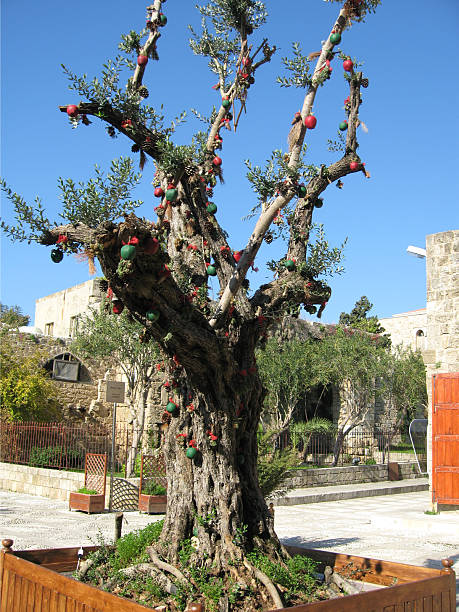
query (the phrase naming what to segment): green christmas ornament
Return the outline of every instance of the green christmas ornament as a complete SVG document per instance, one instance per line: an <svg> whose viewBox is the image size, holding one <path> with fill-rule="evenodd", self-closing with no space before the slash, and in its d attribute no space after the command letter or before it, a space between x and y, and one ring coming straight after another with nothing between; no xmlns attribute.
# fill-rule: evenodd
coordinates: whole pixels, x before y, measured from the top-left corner
<svg viewBox="0 0 459 612"><path fill-rule="evenodd" d="M194 527L193 530L193 536L196 537L198 536L198 531L197 527Z"/></svg>
<svg viewBox="0 0 459 612"><path fill-rule="evenodd" d="M172 401L169 401L166 407L166 411L170 412L168 413L174 413L177 408L178 407L176 403Z"/></svg>
<svg viewBox="0 0 459 612"><path fill-rule="evenodd" d="M169 188L171 189L167 189L165 193L166 200L172 202L176 201L176 200L178 196L178 190L174 188Z"/></svg>
<svg viewBox="0 0 459 612"><path fill-rule="evenodd" d="M165 26L167 23L167 17L162 13L160 13L159 17L161 26Z"/></svg>
<svg viewBox="0 0 459 612"><path fill-rule="evenodd" d="M187 458L192 459L194 458L197 453L197 449L193 447L190 446L187 450L186 453Z"/></svg>
<svg viewBox="0 0 459 612"><path fill-rule="evenodd" d="M339 44L341 41L341 34L339 33L332 33L330 37L330 42L335 45L335 44Z"/></svg>
<svg viewBox="0 0 459 612"><path fill-rule="evenodd" d="M156 322L159 319L160 315L158 311L150 310L152 311L147 311L146 316L147 319L152 322Z"/></svg>
<svg viewBox="0 0 459 612"><path fill-rule="evenodd" d="M228 99L223 99L222 102L222 106L225 108L229 108L231 104L230 100Z"/></svg>
<svg viewBox="0 0 459 612"><path fill-rule="evenodd" d="M132 260L135 256L136 252L136 248L134 245L128 244L122 246L120 254L121 254L121 258L125 260Z"/></svg>
<svg viewBox="0 0 459 612"><path fill-rule="evenodd" d="M215 203L211 202L209 202L206 208L207 212L211 214L215 214L217 211L217 207Z"/></svg>
<svg viewBox="0 0 459 612"><path fill-rule="evenodd" d="M53 249L51 252L51 260L55 263L59 263L62 261L63 257L63 252L59 249Z"/></svg>
<svg viewBox="0 0 459 612"><path fill-rule="evenodd" d="M303 185L299 185L298 188L298 196L302 198L304 198L307 192L307 190L305 186Z"/></svg>
<svg viewBox="0 0 459 612"><path fill-rule="evenodd" d="M343 121L339 123L339 130L343 131L347 130L348 126L348 125L347 121Z"/></svg>
<svg viewBox="0 0 459 612"><path fill-rule="evenodd" d="M284 264L285 268L289 271L293 271L295 268L295 262L292 260L286 260Z"/></svg>
<svg viewBox="0 0 459 612"><path fill-rule="evenodd" d="M217 272L215 267L212 265L208 265L206 269L207 274L210 276L216 276Z"/></svg>

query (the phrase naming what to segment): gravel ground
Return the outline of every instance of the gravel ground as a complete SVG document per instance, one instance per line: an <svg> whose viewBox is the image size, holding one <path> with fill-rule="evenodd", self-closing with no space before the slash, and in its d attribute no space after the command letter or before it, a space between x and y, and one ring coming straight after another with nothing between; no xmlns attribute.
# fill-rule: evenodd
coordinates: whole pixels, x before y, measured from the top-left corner
<svg viewBox="0 0 459 612"><path fill-rule="evenodd" d="M438 515L427 515L423 512L429 508L429 492L419 492L303 505L275 507L276 531L283 542L288 544L340 552L432 567L441 567L441 559L447 557L454 559L456 572L459 576L459 510L443 512ZM89 515L79 512L69 512L67 503L29 495L0 491L0 539L13 538L15 549L46 548L98 544L101 537L111 541L114 531L114 515L109 513ZM125 511L124 516L123 533L137 529L160 517ZM458 579L458 607L459 611L459 583Z"/></svg>

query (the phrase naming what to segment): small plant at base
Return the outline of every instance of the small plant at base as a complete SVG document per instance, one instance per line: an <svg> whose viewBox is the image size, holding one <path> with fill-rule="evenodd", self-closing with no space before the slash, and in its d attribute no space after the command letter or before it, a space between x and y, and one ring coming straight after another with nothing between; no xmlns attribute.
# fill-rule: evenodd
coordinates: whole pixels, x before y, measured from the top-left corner
<svg viewBox="0 0 459 612"><path fill-rule="evenodd" d="M142 494L147 495L166 495L167 491L165 487L155 482L149 482L142 486Z"/></svg>
<svg viewBox="0 0 459 612"><path fill-rule="evenodd" d="M365 461L365 465L376 465L377 462L376 461L374 458L367 458Z"/></svg>
<svg viewBox="0 0 459 612"><path fill-rule="evenodd" d="M99 491L91 489L89 489L85 487L81 487L81 488L77 490L77 493L85 494L90 495L98 495L99 493Z"/></svg>

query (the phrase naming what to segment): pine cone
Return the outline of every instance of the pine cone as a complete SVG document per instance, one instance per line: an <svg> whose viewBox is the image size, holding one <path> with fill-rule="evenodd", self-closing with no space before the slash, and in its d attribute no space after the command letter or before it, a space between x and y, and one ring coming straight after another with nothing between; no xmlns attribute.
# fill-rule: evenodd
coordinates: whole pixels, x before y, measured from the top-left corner
<svg viewBox="0 0 459 612"><path fill-rule="evenodd" d="M363 78L361 81L361 86L365 88L367 88L369 86L369 82L368 78Z"/></svg>
<svg viewBox="0 0 459 612"><path fill-rule="evenodd" d="M143 98L148 98L149 96L149 92L147 88L143 85L139 87L138 91L139 95Z"/></svg>
<svg viewBox="0 0 459 612"><path fill-rule="evenodd" d="M131 151L134 152L134 153L139 151L140 150L140 146L137 144L133 144L131 148Z"/></svg>
<svg viewBox="0 0 459 612"><path fill-rule="evenodd" d="M271 232L267 232L264 237L265 242L268 244L272 243L273 239L273 236Z"/></svg>
<svg viewBox="0 0 459 612"><path fill-rule="evenodd" d="M116 134L115 128L112 126L108 126L107 129L107 133L108 133L110 137L115 138Z"/></svg>

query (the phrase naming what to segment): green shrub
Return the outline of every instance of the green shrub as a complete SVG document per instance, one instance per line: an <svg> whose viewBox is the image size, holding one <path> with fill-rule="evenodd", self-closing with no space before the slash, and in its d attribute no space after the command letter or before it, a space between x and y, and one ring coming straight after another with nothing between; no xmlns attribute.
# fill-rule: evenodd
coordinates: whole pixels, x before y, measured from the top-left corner
<svg viewBox="0 0 459 612"><path fill-rule="evenodd" d="M94 495L99 494L99 491L91 489L87 489L86 487L81 487L81 488L77 490L77 493L87 494L90 495Z"/></svg>
<svg viewBox="0 0 459 612"><path fill-rule="evenodd" d="M119 568L125 567L131 564L144 554L145 548L153 543L158 541L163 527L164 521L162 520L151 523L144 528L127 534L118 540L116 544L116 561L115 565Z"/></svg>
<svg viewBox="0 0 459 612"><path fill-rule="evenodd" d="M166 495L167 491L165 487L155 482L148 482L142 485L142 494L149 495Z"/></svg>
<svg viewBox="0 0 459 612"><path fill-rule="evenodd" d="M366 459L365 460L365 465L375 465L377 463L375 459L373 458L368 458Z"/></svg>
<svg viewBox="0 0 459 612"><path fill-rule="evenodd" d="M56 465L59 461L62 454L63 450L61 446L48 447L36 447L36 446L31 449L29 457L29 466L40 467L46 467L52 465Z"/></svg>
<svg viewBox="0 0 459 612"><path fill-rule="evenodd" d="M265 497L276 490L281 489L285 492L286 488L284 484L285 479L289 471L298 465L298 460L295 451L290 449L280 450L274 450L274 439L276 434L272 432L265 432L258 430L258 456L257 465L259 485L262 492Z"/></svg>

